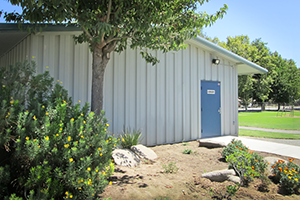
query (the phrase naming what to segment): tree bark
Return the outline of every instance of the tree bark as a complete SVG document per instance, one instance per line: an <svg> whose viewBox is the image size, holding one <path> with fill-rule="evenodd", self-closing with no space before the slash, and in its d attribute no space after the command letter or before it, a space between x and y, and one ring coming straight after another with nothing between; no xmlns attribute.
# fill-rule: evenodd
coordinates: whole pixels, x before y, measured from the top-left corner
<svg viewBox="0 0 300 200"><path fill-rule="evenodd" d="M109 60L109 56L104 53L103 47L102 47L98 44L96 44L93 49L92 56L93 61L92 66L92 92L91 105L91 109L95 114L99 115L103 109L103 100L104 94L103 96L104 87L103 89L104 83L104 79L105 69Z"/></svg>

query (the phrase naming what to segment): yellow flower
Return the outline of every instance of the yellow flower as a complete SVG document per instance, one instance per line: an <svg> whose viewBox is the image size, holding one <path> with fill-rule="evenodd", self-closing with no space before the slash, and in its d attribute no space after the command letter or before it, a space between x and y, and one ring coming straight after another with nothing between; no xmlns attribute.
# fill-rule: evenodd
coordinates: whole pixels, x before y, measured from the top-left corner
<svg viewBox="0 0 300 200"><path fill-rule="evenodd" d="M84 125L86 122L87 121L83 121Z"/></svg>
<svg viewBox="0 0 300 200"><path fill-rule="evenodd" d="M289 176L288 176L289 179L293 178Z"/></svg>
<svg viewBox="0 0 300 200"><path fill-rule="evenodd" d="M59 80L56 81L59 82Z"/></svg>
<svg viewBox="0 0 300 200"><path fill-rule="evenodd" d="M45 108L44 104L42 107L43 108Z"/></svg>
<svg viewBox="0 0 300 200"><path fill-rule="evenodd" d="M109 185L112 185L112 181L111 182L110 180Z"/></svg>
<svg viewBox="0 0 300 200"><path fill-rule="evenodd" d="M80 180L77 182L80 183Z"/></svg>
<svg viewBox="0 0 300 200"><path fill-rule="evenodd" d="M60 128L60 131L62 131L62 128Z"/></svg>
<svg viewBox="0 0 300 200"><path fill-rule="evenodd" d="M103 172L103 176L104 175L107 173Z"/></svg>
<svg viewBox="0 0 300 200"><path fill-rule="evenodd" d="M110 141L106 140L107 143Z"/></svg>
<svg viewBox="0 0 300 200"><path fill-rule="evenodd" d="M80 99L79 102L80 103L81 103Z"/></svg>
<svg viewBox="0 0 300 200"><path fill-rule="evenodd" d="M71 141L71 136L68 136L68 141Z"/></svg>
<svg viewBox="0 0 300 200"><path fill-rule="evenodd" d="M36 139L33 140L36 141Z"/></svg>
<svg viewBox="0 0 300 200"><path fill-rule="evenodd" d="M98 172L98 169L94 170L97 172Z"/></svg>
<svg viewBox="0 0 300 200"><path fill-rule="evenodd" d="M2 85L3 89L5 86L6 85Z"/></svg>
<svg viewBox="0 0 300 200"><path fill-rule="evenodd" d="M59 135L60 134L56 134L57 138Z"/></svg>
<svg viewBox="0 0 300 200"><path fill-rule="evenodd" d="M66 195L68 195L68 192L65 192Z"/></svg>
<svg viewBox="0 0 300 200"><path fill-rule="evenodd" d="M122 141L124 142L125 141L122 137Z"/></svg>
<svg viewBox="0 0 300 200"><path fill-rule="evenodd" d="M46 68L49 68L49 66L46 66Z"/></svg>
<svg viewBox="0 0 300 200"><path fill-rule="evenodd" d="M46 113L47 116L49 113Z"/></svg>
<svg viewBox="0 0 300 200"><path fill-rule="evenodd" d="M83 113L81 113L81 116L83 116Z"/></svg>
<svg viewBox="0 0 300 200"><path fill-rule="evenodd" d="M293 179L296 181L298 181L298 178Z"/></svg>
<svg viewBox="0 0 300 200"><path fill-rule="evenodd" d="M72 196L74 195L70 195L70 198L74 197Z"/></svg>
<svg viewBox="0 0 300 200"><path fill-rule="evenodd" d="M67 148L69 147L69 144L65 144L64 147Z"/></svg>
<svg viewBox="0 0 300 200"><path fill-rule="evenodd" d="M29 140L29 137L24 138L27 140Z"/></svg>
<svg viewBox="0 0 300 200"><path fill-rule="evenodd" d="M72 162L73 162L73 158L70 158L69 161Z"/></svg>
<svg viewBox="0 0 300 200"><path fill-rule="evenodd" d="M48 135L45 139L45 140L49 140L49 136Z"/></svg>
<svg viewBox="0 0 300 200"><path fill-rule="evenodd" d="M99 146L98 150L101 151L101 148Z"/></svg>
<svg viewBox="0 0 300 200"><path fill-rule="evenodd" d="M116 147L115 143L114 146L115 147Z"/></svg>
<svg viewBox="0 0 300 200"><path fill-rule="evenodd" d="M35 58L35 56L32 56L32 58Z"/></svg>
<svg viewBox="0 0 300 200"><path fill-rule="evenodd" d="M107 131L107 129L104 129L104 131Z"/></svg>
<svg viewBox="0 0 300 200"><path fill-rule="evenodd" d="M61 81L60 83L62 84L64 82Z"/></svg>
<svg viewBox="0 0 300 200"><path fill-rule="evenodd" d="M81 190L83 188L80 187L77 189Z"/></svg>
<svg viewBox="0 0 300 200"><path fill-rule="evenodd" d="M74 118L72 118L71 120L73 123L74 119Z"/></svg>
<svg viewBox="0 0 300 200"><path fill-rule="evenodd" d="M107 127L109 127L109 124L106 124Z"/></svg>
<svg viewBox="0 0 300 200"><path fill-rule="evenodd" d="M37 119L36 116L33 116L33 119L36 120Z"/></svg>
<svg viewBox="0 0 300 200"><path fill-rule="evenodd" d="M82 134L81 137L82 138L84 139L84 136Z"/></svg>
<svg viewBox="0 0 300 200"><path fill-rule="evenodd" d="M9 116L10 115L9 111L7 115Z"/></svg>
<svg viewBox="0 0 300 200"><path fill-rule="evenodd" d="M104 154L100 153L100 157L101 156Z"/></svg>
<svg viewBox="0 0 300 200"><path fill-rule="evenodd" d="M64 101L63 99L63 103L66 103L65 99Z"/></svg>
<svg viewBox="0 0 300 200"><path fill-rule="evenodd" d="M89 167L86 169L89 171L92 169Z"/></svg>
<svg viewBox="0 0 300 200"><path fill-rule="evenodd" d="M14 101L13 100L9 102L11 103L12 105Z"/></svg>
<svg viewBox="0 0 300 200"><path fill-rule="evenodd" d="M83 182L83 179L81 179L81 182Z"/></svg>

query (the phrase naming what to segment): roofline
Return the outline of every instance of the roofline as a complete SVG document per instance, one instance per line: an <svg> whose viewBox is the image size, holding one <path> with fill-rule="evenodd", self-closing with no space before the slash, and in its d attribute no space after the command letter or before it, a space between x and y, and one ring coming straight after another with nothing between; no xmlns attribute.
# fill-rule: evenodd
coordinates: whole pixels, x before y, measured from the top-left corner
<svg viewBox="0 0 300 200"><path fill-rule="evenodd" d="M261 72L262 73L267 73L268 71L268 70L246 59L224 48L210 41L198 36L199 37L193 38L193 39L208 47L229 57L237 61L247 65Z"/></svg>
<svg viewBox="0 0 300 200"><path fill-rule="evenodd" d="M42 29L42 31L54 32L55 31L80 31L80 29L78 26L65 24L36 24L24 23L20 24L16 23L0 23L0 32L19 31L27 31L28 27L30 29L36 29L38 32L41 27Z"/></svg>

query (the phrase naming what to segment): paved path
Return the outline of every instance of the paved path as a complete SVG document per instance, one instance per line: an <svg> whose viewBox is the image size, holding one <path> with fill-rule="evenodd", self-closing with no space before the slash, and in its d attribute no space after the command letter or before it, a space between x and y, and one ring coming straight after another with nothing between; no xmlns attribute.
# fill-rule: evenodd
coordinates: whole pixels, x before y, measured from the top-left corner
<svg viewBox="0 0 300 200"><path fill-rule="evenodd" d="M284 144L275 143L275 142L266 141L255 139L243 137L229 136L222 136L220 137L216 137L212 138L202 139L200 140L212 140L220 142L224 142L226 145L231 142L232 139L241 140L245 146L246 145L250 149L255 151L259 151L271 153L284 156L300 159L300 146L296 146Z"/></svg>
<svg viewBox="0 0 300 200"><path fill-rule="evenodd" d="M300 134L300 131L296 130L289 130L275 129L261 128L257 127L253 127L239 126L240 129L254 130L261 131L274 132L283 133L296 134Z"/></svg>

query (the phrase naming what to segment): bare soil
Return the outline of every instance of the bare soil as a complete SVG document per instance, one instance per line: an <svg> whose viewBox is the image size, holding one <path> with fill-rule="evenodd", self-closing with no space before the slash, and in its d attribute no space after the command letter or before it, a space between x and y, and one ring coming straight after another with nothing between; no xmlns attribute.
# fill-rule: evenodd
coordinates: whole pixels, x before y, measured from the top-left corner
<svg viewBox="0 0 300 200"><path fill-rule="evenodd" d="M198 141L191 142L156 146L150 148L158 154L158 159L153 163L143 161L139 167L132 168L126 167L115 166L115 171L110 180L113 184L108 186L100 197L101 199L111 197L112 200L122 200L133 199L137 200L144 199L155 199L159 200L172 199L178 199L183 200L188 199L220 199L226 193L226 186L235 184L229 181L221 182L212 182L206 178L201 178L202 173L229 168L228 165L221 156L222 148L216 148L210 149L203 147L198 147ZM289 196L282 194L278 184L271 183L268 187L268 190L264 192L259 191L260 180L255 180L247 187L241 187L237 193L230 199L300 199L300 194L295 194ZM178 170L176 173L165 173L162 165L167 165L172 162L177 164ZM288 161L288 157L260 152L256 152L264 157L269 156L275 156ZM185 154L181 153L186 149L192 150L192 154ZM300 165L300 160L295 159L295 163Z"/></svg>

